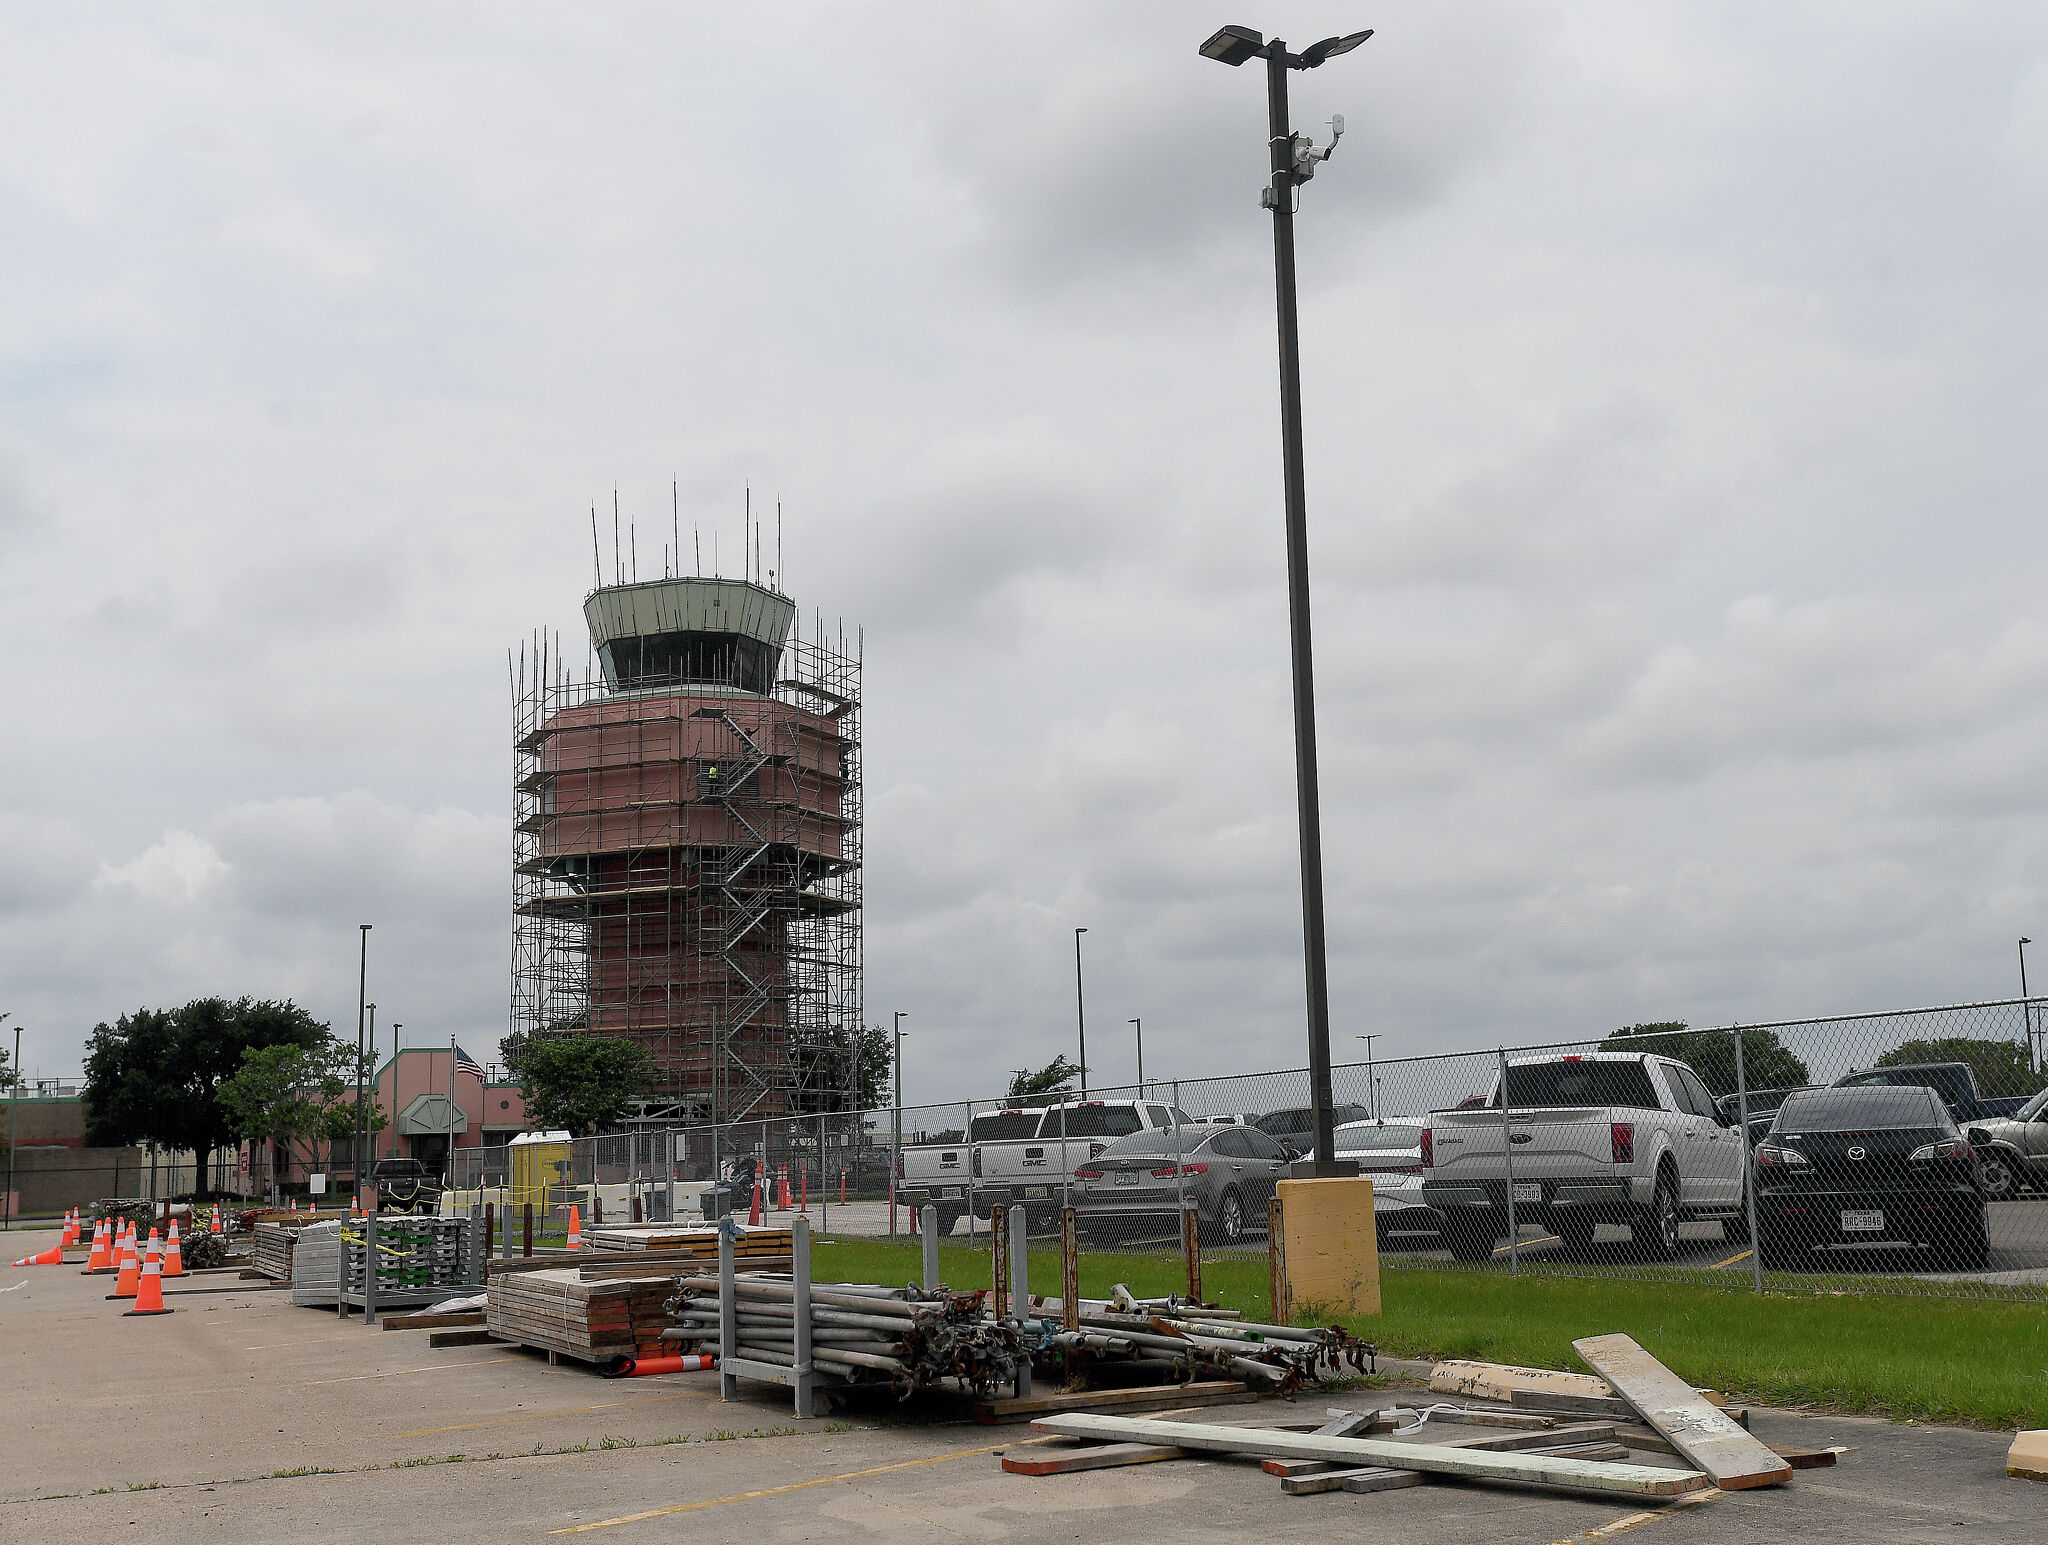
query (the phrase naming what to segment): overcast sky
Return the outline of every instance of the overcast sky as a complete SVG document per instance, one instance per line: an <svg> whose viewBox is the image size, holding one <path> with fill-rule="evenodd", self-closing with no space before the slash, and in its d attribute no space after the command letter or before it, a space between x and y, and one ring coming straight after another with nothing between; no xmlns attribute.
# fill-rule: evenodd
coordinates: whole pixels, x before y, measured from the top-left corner
<svg viewBox="0 0 2048 1545"><path fill-rule="evenodd" d="M1239 19L1297 41L1373 25L1366 48L1294 81L1298 127L1347 115L1343 147L1304 193L1299 235L1334 1022L1394 1055L1590 1033L1643 1019L1752 1020L2013 995L2015 937L2048 929L2048 539L2039 515L2048 453L2048 14L2036 5L1270 4L1263 10L1036 5L9 7L0 21L0 730L0 1006L24 1026L27 1067L72 1074L95 1021L204 993L289 996L352 1031L358 921L372 921L371 995L415 1037L491 1054L508 1013L511 763L506 647L542 625L581 643L591 504L618 496L653 573L677 484L684 522L738 543L743 485L784 508L785 582L802 607L865 629L869 1020L906 1010L908 1095L968 1094L1073 1046L1073 927L1084 926L1096 1076L1129 1076L1132 1015L1154 1076L1290 1065L1303 1057L1299 928L1262 81L1196 56L1212 24Z"/></svg>

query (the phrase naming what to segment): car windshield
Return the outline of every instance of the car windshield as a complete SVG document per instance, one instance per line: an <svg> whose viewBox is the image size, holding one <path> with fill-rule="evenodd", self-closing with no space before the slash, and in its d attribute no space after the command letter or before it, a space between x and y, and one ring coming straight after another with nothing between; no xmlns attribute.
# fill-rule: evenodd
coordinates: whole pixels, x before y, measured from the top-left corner
<svg viewBox="0 0 2048 1545"><path fill-rule="evenodd" d="M973 1117L970 1141L979 1142L1027 1138L1035 1135L1041 1116L1038 1110L990 1112Z"/></svg>
<svg viewBox="0 0 2048 1545"><path fill-rule="evenodd" d="M1081 1105L1048 1110L1037 1136L1044 1138L1065 1138L1121 1137L1140 1131L1143 1124L1137 1111L1128 1106Z"/></svg>
<svg viewBox="0 0 2048 1545"><path fill-rule="evenodd" d="M1416 1126L1357 1123L1337 1129L1336 1138L1340 1150L1359 1151L1419 1149L1422 1129Z"/></svg>
<svg viewBox="0 0 2048 1545"><path fill-rule="evenodd" d="M1830 1133L1863 1130L1911 1128L1948 1125L1932 1092L1922 1087L1910 1086L1870 1086L1812 1091L1792 1096L1779 1110L1773 1130L1782 1133Z"/></svg>
<svg viewBox="0 0 2048 1545"><path fill-rule="evenodd" d="M1508 1065L1507 1090L1511 1105L1518 1108L1571 1107L1577 1106L1635 1108L1653 1110L1661 1108L1644 1062L1633 1060L1619 1061L1561 1060ZM1490 1104L1498 1109L1499 1097L1497 1089Z"/></svg>
<svg viewBox="0 0 2048 1545"><path fill-rule="evenodd" d="M1107 1145L1096 1159L1160 1157L1168 1157L1179 1153L1191 1155L1207 1147L1220 1131L1191 1126L1181 1134L1182 1145L1178 1150L1175 1145L1175 1134L1170 1131L1146 1131L1122 1138Z"/></svg>

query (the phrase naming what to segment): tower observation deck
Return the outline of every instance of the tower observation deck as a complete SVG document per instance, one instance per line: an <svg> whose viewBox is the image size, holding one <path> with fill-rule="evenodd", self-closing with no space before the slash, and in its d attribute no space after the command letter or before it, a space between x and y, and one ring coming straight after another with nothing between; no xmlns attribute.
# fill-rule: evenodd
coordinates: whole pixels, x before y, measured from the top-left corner
<svg viewBox="0 0 2048 1545"><path fill-rule="evenodd" d="M668 578L596 588L583 604L598 675L570 678L550 644L538 639L514 666L515 850L512 1031L529 1035L616 1035L643 1043L661 1071L651 1117L731 1122L845 1109L845 1050L862 1017L860 682L859 646L802 634L791 599L750 579Z"/></svg>

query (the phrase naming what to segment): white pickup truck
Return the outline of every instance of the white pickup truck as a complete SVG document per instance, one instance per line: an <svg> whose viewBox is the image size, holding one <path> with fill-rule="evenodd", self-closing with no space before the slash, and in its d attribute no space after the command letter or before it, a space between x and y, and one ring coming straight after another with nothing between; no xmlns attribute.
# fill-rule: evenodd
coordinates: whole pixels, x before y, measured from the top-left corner
<svg viewBox="0 0 2048 1545"><path fill-rule="evenodd" d="M1024 1205L1035 1217L1055 1213L1075 1167L1100 1154L1111 1141L1145 1131L1170 1129L1175 1120L1192 1127L1193 1119L1162 1101L1078 1101L1042 1107L989 1110L972 1115L964 1143L918 1145L902 1149L897 1196L910 1206L936 1205L941 1234L947 1234L969 1208L985 1218L993 1206Z"/></svg>
<svg viewBox="0 0 2048 1545"><path fill-rule="evenodd" d="M1744 1188L1749 1156L1741 1131L1725 1125L1708 1090L1689 1065L1641 1052L1511 1057L1506 1064L1508 1108L1504 1122L1498 1076L1485 1107L1432 1112L1422 1137L1423 1201L1442 1215L1444 1239L1458 1261L1485 1261L1508 1232L1511 1182L1516 1225L1538 1224L1557 1234L1569 1249L1584 1249L1600 1223L1628 1225L1639 1254L1657 1261L1676 1257L1682 1221L1719 1220L1729 1241L1747 1240Z"/></svg>

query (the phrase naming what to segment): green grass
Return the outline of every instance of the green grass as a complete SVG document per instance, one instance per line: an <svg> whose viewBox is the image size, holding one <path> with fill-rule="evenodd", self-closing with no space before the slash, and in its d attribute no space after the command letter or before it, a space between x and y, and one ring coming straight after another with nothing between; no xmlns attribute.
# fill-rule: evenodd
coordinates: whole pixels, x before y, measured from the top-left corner
<svg viewBox="0 0 2048 1545"><path fill-rule="evenodd" d="M1403 1266L1382 1274L1383 1313L1350 1328L1389 1355L1416 1358L1462 1357L1584 1371L1570 1344L1577 1336L1628 1333L1690 1382L1761 1402L2004 1428L2048 1426L2048 1309L2038 1304L1870 1295L1766 1294L1680 1283L1526 1275L1520 1278ZM921 1255L916 1241L837 1240L817 1251L815 1274L848 1281L902 1282L916 1278ZM1177 1291L1184 1285L1178 1256L1082 1254L1082 1293L1102 1297L1116 1281L1142 1296ZM1263 1320L1271 1313L1265 1259L1213 1258L1204 1261L1204 1292L1211 1300ZM988 1251L948 1244L940 1250L942 1274L954 1285L985 1285L989 1276ZM1033 1243L1031 1279L1034 1293L1059 1293L1056 1250Z"/></svg>

